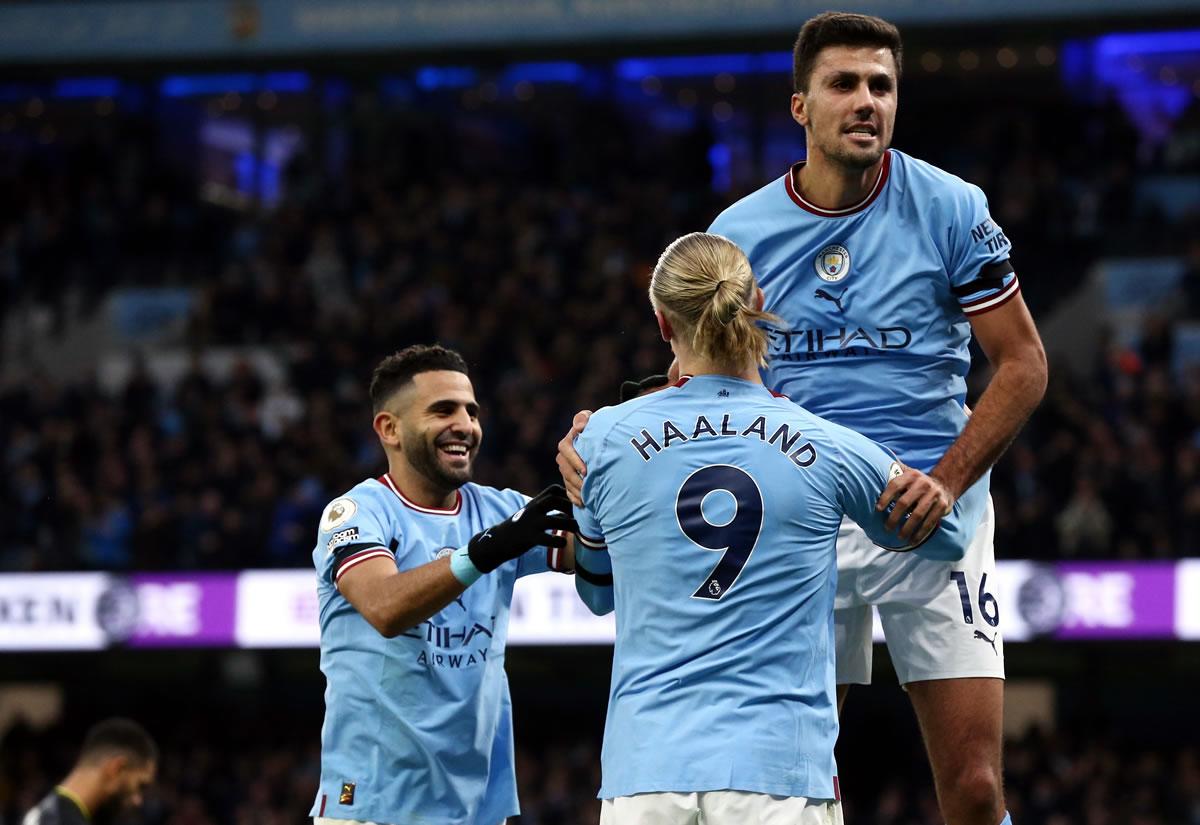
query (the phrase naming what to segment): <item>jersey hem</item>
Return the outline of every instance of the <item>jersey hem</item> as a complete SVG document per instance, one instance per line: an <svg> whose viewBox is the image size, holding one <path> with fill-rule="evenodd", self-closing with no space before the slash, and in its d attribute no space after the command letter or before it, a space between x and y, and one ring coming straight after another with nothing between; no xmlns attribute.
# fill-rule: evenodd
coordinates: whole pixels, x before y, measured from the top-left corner
<svg viewBox="0 0 1200 825"><path fill-rule="evenodd" d="M692 782L652 784L647 786L628 787L618 786L615 790L602 786L597 795L597 799L611 799L649 793L697 793L719 791L733 791L789 797L802 797L817 800L837 801L831 784L827 794L824 790L814 792L808 786L785 783L742 783L725 780L714 780L710 782Z"/></svg>

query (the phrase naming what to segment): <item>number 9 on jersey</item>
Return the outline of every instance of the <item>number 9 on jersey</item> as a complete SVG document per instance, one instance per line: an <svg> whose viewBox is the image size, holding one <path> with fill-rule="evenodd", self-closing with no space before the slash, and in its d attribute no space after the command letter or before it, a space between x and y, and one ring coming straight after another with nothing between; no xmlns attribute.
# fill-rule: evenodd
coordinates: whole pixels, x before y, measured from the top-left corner
<svg viewBox="0 0 1200 825"><path fill-rule="evenodd" d="M729 465L710 465L695 471L681 484L676 503L676 515L681 532L691 541L703 549L723 554L711 572L693 593L691 597L716 601L724 597L736 582L755 547L763 526L763 498L755 479L742 469ZM733 517L721 523L713 523L705 513L705 503L713 494L722 492L733 498Z"/></svg>

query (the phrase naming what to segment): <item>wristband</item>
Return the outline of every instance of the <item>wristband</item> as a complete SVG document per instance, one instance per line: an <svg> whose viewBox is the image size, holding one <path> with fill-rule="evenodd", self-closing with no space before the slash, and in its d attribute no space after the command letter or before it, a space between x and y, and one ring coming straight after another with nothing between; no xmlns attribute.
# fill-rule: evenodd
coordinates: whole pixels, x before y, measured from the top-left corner
<svg viewBox="0 0 1200 825"><path fill-rule="evenodd" d="M450 568L452 573L464 587L469 587L483 575L470 559L466 546L457 549L450 555Z"/></svg>

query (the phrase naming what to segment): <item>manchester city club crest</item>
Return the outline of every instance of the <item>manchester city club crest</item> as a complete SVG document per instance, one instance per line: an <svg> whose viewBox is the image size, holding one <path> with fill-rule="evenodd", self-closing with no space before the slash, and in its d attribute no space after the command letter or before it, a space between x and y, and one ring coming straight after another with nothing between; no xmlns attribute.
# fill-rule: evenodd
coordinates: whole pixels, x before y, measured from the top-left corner
<svg viewBox="0 0 1200 825"><path fill-rule="evenodd" d="M819 277L826 282L839 282L849 274L851 261L849 252L845 247L838 245L831 245L822 249L815 259L815 268Z"/></svg>

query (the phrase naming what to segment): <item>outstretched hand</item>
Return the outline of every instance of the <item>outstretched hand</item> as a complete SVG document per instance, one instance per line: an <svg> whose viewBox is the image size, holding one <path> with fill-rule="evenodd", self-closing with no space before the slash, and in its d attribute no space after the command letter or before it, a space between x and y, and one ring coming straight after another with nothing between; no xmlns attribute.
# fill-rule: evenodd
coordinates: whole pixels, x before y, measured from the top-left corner
<svg viewBox="0 0 1200 825"><path fill-rule="evenodd" d="M553 531L576 533L579 526L570 514L571 505L562 486L555 484L547 487L507 519L475 535L468 544L467 552L472 564L482 573L488 573L510 560L537 546L564 547L567 540L565 535L556 535Z"/></svg>

